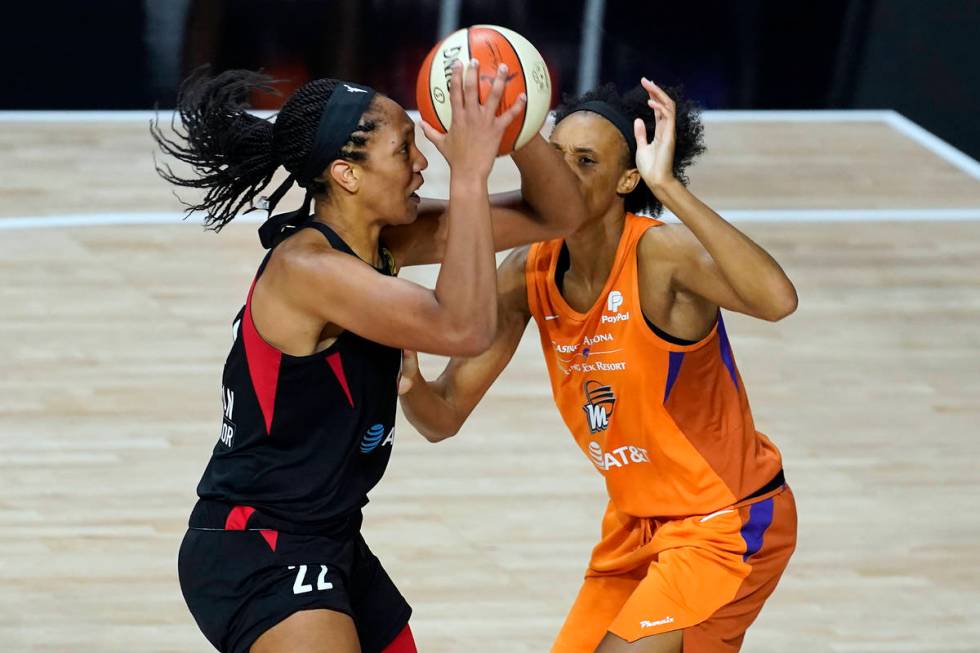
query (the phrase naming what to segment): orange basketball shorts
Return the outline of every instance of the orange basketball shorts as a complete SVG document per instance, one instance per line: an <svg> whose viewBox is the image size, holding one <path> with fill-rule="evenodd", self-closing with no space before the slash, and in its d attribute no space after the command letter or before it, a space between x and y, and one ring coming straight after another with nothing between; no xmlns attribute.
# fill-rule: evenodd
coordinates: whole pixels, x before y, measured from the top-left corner
<svg viewBox="0 0 980 653"><path fill-rule="evenodd" d="M603 519L602 539L594 550L583 585L552 648L552 653L592 653L608 631L629 642L683 628L684 653L737 653L745 633L775 587L795 548L797 521L793 492L785 485L774 493L706 515L661 521L623 515L610 504Z"/></svg>

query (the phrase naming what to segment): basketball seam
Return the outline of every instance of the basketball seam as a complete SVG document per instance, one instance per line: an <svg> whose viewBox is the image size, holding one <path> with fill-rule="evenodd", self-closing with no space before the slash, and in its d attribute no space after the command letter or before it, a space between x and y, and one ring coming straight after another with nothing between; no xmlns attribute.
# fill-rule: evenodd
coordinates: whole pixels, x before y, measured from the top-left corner
<svg viewBox="0 0 980 653"><path fill-rule="evenodd" d="M470 60L472 59L470 43L471 34L469 27L466 30L466 38L464 40L467 48L466 65L469 65ZM443 133L447 133L449 128L444 123L433 105L433 111L442 128ZM430 79L429 90L430 102L432 102L431 93L432 86L431 77L431 72L432 68L430 65ZM449 87L451 83L451 75L450 78L447 82L447 92L451 94L451 91ZM450 102L450 111L452 106L449 98L446 100ZM437 48L442 45L442 41Z"/></svg>
<svg viewBox="0 0 980 653"><path fill-rule="evenodd" d="M521 56L520 50L510 41L504 33L494 30L511 48L514 53L516 58L520 65L519 67L521 73L526 96L529 95L530 91L527 81L524 62ZM526 124L528 112L527 99L523 110L522 120L520 126L516 133L513 143L510 144L510 149L514 150Z"/></svg>
<svg viewBox="0 0 980 653"><path fill-rule="evenodd" d="M472 31L470 28L466 28L466 38L464 39L467 49L466 66L470 66L472 61L472 49L470 40L472 37ZM479 75L479 68L477 71L477 75ZM478 88L476 92L479 92ZM477 83L479 84L479 79ZM461 79L462 81L462 74ZM462 88L461 91L462 94Z"/></svg>
<svg viewBox="0 0 980 653"><path fill-rule="evenodd" d="M430 61L428 79L428 87L427 91L429 102L432 107L432 111L444 133L448 132L448 129L443 122L439 113L435 106L435 102L432 96L433 86L432 72L437 58L436 56L440 51L442 43L440 41L433 52L432 61ZM450 101L447 96L447 101Z"/></svg>

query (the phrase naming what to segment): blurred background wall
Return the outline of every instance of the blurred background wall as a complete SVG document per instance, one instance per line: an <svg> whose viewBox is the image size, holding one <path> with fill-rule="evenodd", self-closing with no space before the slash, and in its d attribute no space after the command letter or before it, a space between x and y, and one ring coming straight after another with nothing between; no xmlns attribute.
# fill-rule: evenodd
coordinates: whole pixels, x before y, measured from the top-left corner
<svg viewBox="0 0 980 653"><path fill-rule="evenodd" d="M262 68L283 81L284 93L312 78L330 76L372 84L409 108L414 108L414 83L419 64L439 36L454 27L477 23L499 23L521 32L537 45L550 65L557 93L572 93L595 81L631 85L643 74L668 85L683 84L689 94L710 109L894 108L974 157L980 159L980 53L980 0L823 0L819 2L789 2L773 0L698 0L684 3L625 0L95 0L86 2L59 0L13 1L4 4L8 13L2 45L0 109L137 109L172 106L179 81L194 67L208 62L216 68ZM257 105L274 109L279 99L267 96L255 98Z"/></svg>

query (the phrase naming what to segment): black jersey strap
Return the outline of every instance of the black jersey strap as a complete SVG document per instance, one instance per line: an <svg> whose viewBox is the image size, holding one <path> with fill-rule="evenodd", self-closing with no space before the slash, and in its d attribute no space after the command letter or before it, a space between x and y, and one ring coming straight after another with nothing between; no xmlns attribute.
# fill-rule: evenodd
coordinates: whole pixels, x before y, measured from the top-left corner
<svg viewBox="0 0 980 653"><path fill-rule="evenodd" d="M332 229L324 223L314 220L309 214L304 215L299 211L285 214L268 219L260 228L260 234L266 247L272 248L301 229L310 228L317 230L327 239L333 249L360 259L348 244ZM382 268L374 268L388 276L397 276L397 269L393 256L379 239L378 248L379 257L382 262ZM271 248L260 266L260 275L271 255ZM301 211L309 208L305 205ZM277 224L276 219L282 220Z"/></svg>
<svg viewBox="0 0 980 653"><path fill-rule="evenodd" d="M302 224L299 228L312 228L320 232L328 241L333 248L337 250L359 258L349 245L332 229L324 223L313 220L310 220ZM382 262L382 268L375 268L380 272L389 276L393 276L397 273L392 255L379 240L378 247L379 258Z"/></svg>
<svg viewBox="0 0 980 653"><path fill-rule="evenodd" d="M269 250L264 256L259 266L258 267L254 278L257 279L261 276L267 266L272 254L272 250Z"/></svg>
<svg viewBox="0 0 980 653"><path fill-rule="evenodd" d="M350 255L360 260L360 258L353 250L334 230L324 223L313 220L302 225L301 228L311 228L316 230L322 234L328 241L333 249Z"/></svg>
<svg viewBox="0 0 980 653"><path fill-rule="evenodd" d="M335 231L325 224L314 220L310 220L301 225L301 228L312 228L320 232L328 241L333 249L349 254L353 256L358 257L350 247Z"/></svg>

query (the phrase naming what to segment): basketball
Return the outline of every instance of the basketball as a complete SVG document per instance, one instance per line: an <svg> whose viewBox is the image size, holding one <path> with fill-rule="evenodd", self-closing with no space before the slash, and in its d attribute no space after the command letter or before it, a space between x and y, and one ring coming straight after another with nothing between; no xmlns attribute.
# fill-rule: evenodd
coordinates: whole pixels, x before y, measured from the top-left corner
<svg viewBox="0 0 980 653"><path fill-rule="evenodd" d="M550 107L551 95L551 80L546 64L537 49L525 38L512 30L494 25L478 25L456 31L435 46L424 60L417 80L416 95L421 118L441 132L446 132L452 120L449 90L452 63L459 58L465 66L474 58L479 61L479 92L481 103L488 96L499 65L506 64L509 70L507 83L498 113L502 113L515 102L521 93L527 93L527 103L522 113L511 123L503 136L498 154L505 155L523 146L541 129Z"/></svg>

